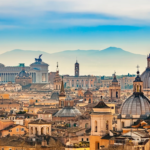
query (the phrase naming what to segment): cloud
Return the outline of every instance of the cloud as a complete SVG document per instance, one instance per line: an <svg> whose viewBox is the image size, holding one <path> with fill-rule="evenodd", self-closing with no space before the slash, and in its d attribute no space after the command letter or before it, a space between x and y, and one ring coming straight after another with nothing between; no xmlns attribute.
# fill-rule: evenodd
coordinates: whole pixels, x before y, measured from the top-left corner
<svg viewBox="0 0 150 150"><path fill-rule="evenodd" d="M143 19L150 18L149 16L150 10L150 1L148 0L91 0L42 0L1 0L0 5L0 12L5 14L9 14L12 13L16 15L23 14L27 14L33 15L29 13L31 12L35 14L34 15L48 11L63 12L68 12L66 13L73 12L79 12L86 13L84 12L93 13L100 13L109 15L120 16L139 19Z"/></svg>
<svg viewBox="0 0 150 150"><path fill-rule="evenodd" d="M0 17L7 17L18 18L23 22L27 21L26 24L30 23L33 24L37 23L38 21L44 23L52 23L52 25L60 22L64 25L83 25L87 26L92 25L101 25L106 24L106 25L110 24L119 25L130 25L135 24L139 25L143 24L148 25L150 24L150 1L148 0L20 0L1 0L0 3ZM101 17L95 18L91 18L90 16L79 18L75 18L74 16L67 18L65 18L67 13L68 14L79 14L78 17L79 17L80 14L95 14L104 16L108 16L111 18L102 18ZM49 13L51 12L56 13L60 15L54 16L45 16Z"/></svg>

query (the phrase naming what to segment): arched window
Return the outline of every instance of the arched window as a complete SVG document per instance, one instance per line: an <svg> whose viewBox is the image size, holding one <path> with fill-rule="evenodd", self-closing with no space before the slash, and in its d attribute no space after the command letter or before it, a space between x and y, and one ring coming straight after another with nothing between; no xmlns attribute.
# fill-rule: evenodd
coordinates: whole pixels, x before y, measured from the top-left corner
<svg viewBox="0 0 150 150"><path fill-rule="evenodd" d="M109 130L109 123L107 119L106 124L106 130Z"/></svg>
<svg viewBox="0 0 150 150"><path fill-rule="evenodd" d="M139 92L139 86L137 84L137 92Z"/></svg>
<svg viewBox="0 0 150 150"><path fill-rule="evenodd" d="M68 106L70 106L70 102L68 102Z"/></svg>
<svg viewBox="0 0 150 150"><path fill-rule="evenodd" d="M86 123L85 126L85 128L88 128L88 123Z"/></svg>
<svg viewBox="0 0 150 150"><path fill-rule="evenodd" d="M44 128L42 126L41 131L41 135L45 134L44 133Z"/></svg>
<svg viewBox="0 0 150 150"><path fill-rule="evenodd" d="M97 121L95 121L95 132L97 132Z"/></svg>
<svg viewBox="0 0 150 150"><path fill-rule="evenodd" d="M36 126L35 129L35 134L38 135L38 131Z"/></svg>
<svg viewBox="0 0 150 150"><path fill-rule="evenodd" d="M56 91L58 89L58 85L56 85Z"/></svg>
<svg viewBox="0 0 150 150"><path fill-rule="evenodd" d="M91 103L91 99L89 99L89 103Z"/></svg>
<svg viewBox="0 0 150 150"><path fill-rule="evenodd" d="M134 87L134 92L136 92L136 84Z"/></svg>
<svg viewBox="0 0 150 150"><path fill-rule="evenodd" d="M118 90L116 93L116 98L118 98Z"/></svg>
<svg viewBox="0 0 150 150"><path fill-rule="evenodd" d="M31 127L31 134L33 134L33 127Z"/></svg>
<svg viewBox="0 0 150 150"><path fill-rule="evenodd" d="M100 146L99 142L96 142L96 149L99 150L99 146Z"/></svg>
<svg viewBox="0 0 150 150"><path fill-rule="evenodd" d="M61 102L61 107L65 106L64 105L64 102L62 100Z"/></svg>

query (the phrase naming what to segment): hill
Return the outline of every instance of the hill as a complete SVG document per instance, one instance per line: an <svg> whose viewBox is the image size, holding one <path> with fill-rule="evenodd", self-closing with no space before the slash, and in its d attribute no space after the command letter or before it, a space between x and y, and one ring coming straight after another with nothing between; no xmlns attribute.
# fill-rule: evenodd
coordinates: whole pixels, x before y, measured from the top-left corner
<svg viewBox="0 0 150 150"><path fill-rule="evenodd" d="M112 47L110 47L103 50L68 50L51 54L41 51L22 50L18 49L10 51L7 52L0 55L0 62L8 66L15 66L19 64L20 63L25 63L25 65L29 65L34 62L34 58L38 58L39 54L43 54L42 59L42 60L50 65L49 68L50 71L55 71L56 69L56 63L59 62L59 66L60 74L69 74L73 75L74 73L74 64L76 61L76 57L80 65L80 74L83 75L89 75L87 74L96 75L110 75L115 71L119 74L124 74L131 73L135 74L136 70L136 66L139 65L141 73L145 70L146 64L146 56L144 55L137 54L131 53L120 48Z"/></svg>

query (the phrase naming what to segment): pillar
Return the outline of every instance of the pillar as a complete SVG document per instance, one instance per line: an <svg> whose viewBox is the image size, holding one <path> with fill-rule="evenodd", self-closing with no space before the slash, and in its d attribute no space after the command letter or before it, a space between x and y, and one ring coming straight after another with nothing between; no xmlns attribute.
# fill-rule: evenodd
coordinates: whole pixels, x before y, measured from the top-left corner
<svg viewBox="0 0 150 150"><path fill-rule="evenodd" d="M33 133L35 136L35 127L33 127Z"/></svg>
<svg viewBox="0 0 150 150"><path fill-rule="evenodd" d="M29 127L29 137L31 134L31 127Z"/></svg>
<svg viewBox="0 0 150 150"><path fill-rule="evenodd" d="M70 87L72 87L71 83L71 79L70 82Z"/></svg>
<svg viewBox="0 0 150 150"><path fill-rule="evenodd" d="M38 135L41 135L41 127L39 125L38 130Z"/></svg>
<svg viewBox="0 0 150 150"><path fill-rule="evenodd" d="M49 126L49 134L51 137L51 126Z"/></svg>

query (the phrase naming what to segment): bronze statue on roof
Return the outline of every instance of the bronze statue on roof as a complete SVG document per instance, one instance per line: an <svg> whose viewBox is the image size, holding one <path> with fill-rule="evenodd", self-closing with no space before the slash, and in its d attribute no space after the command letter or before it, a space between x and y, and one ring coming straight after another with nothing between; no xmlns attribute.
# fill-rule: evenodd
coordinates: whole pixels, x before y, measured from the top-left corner
<svg viewBox="0 0 150 150"><path fill-rule="evenodd" d="M35 61L38 62L42 62L41 55L42 57L42 53L40 56L39 54L39 58L35 58Z"/></svg>

